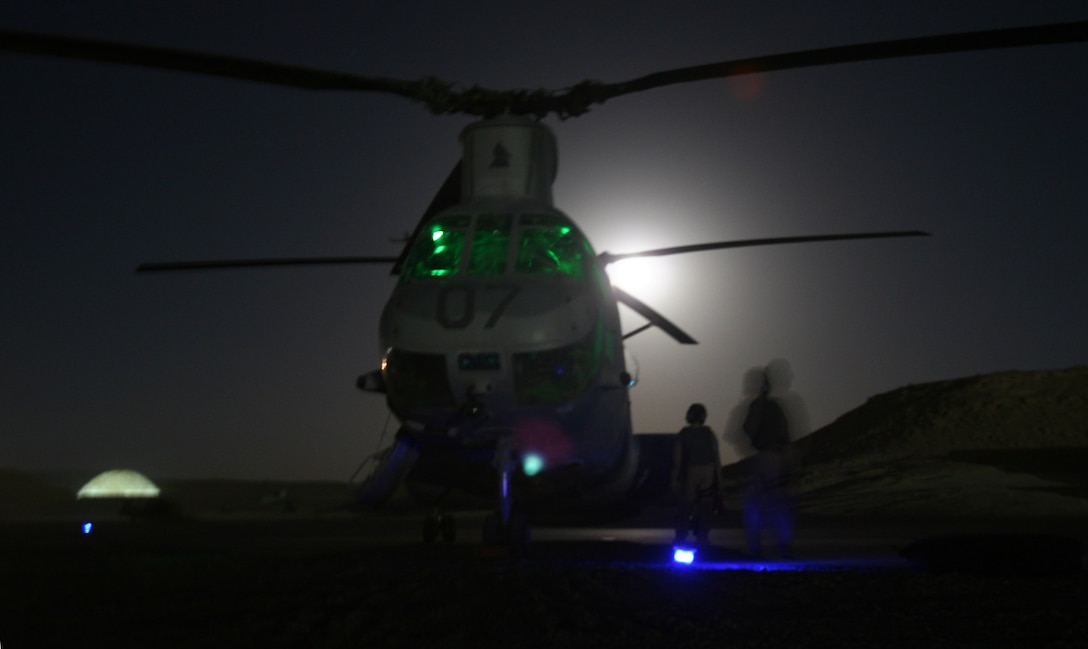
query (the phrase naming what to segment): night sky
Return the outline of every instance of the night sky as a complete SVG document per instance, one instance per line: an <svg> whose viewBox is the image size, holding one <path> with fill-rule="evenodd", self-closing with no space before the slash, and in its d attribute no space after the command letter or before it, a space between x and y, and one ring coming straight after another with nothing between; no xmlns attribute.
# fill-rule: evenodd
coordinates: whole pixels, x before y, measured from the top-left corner
<svg viewBox="0 0 1088 649"><path fill-rule="evenodd" d="M459 154L458 134L470 117L437 117L399 97L297 90L144 69L0 53L0 196L3 200L0 467L30 470L134 468L153 476L343 480L396 429L380 397L357 392L354 378L378 365L377 318L394 282L385 267L344 267L136 276L140 262L218 258L398 254L395 238L412 229ZM786 358L815 429L860 405L870 396L906 385L1003 370L1059 368L1088 363L1088 254L1088 45L1069 45L856 64L773 73L754 86L717 80L618 98L573 121L550 120L561 149L555 204L578 222L599 251L621 252L715 240L920 228L934 237L718 251L643 261L653 280L625 286L701 341L682 347L655 329L629 339L641 381L631 395L637 432L675 431L692 400L707 403L712 427L721 432L750 368ZM1085 2L646 2L513 3L509 2L69 2L42 0L0 10L0 27L133 42L408 79L428 76L495 87L565 87L587 78L616 82L672 67L856 42L1087 19ZM624 310L628 331L644 321Z"/></svg>

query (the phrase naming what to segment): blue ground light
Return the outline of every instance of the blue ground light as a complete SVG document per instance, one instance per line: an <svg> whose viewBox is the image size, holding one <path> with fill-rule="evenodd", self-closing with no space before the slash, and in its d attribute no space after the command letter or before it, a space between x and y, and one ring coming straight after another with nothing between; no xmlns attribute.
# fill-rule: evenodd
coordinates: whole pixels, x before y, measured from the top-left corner
<svg viewBox="0 0 1088 649"><path fill-rule="evenodd" d="M694 562L696 555L696 549L685 547L675 547L673 553L673 561L678 564L689 565Z"/></svg>

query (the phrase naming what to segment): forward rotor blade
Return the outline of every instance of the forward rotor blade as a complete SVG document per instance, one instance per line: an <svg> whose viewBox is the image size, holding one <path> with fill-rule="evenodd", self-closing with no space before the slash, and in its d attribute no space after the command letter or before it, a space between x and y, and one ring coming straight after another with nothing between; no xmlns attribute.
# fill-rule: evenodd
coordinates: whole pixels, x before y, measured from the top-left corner
<svg viewBox="0 0 1088 649"><path fill-rule="evenodd" d="M620 83L602 84L594 103L600 103L615 97L669 85L749 74L836 64L949 53L1083 42L1088 40L1088 21L937 35L824 48L748 58L663 71Z"/></svg>
<svg viewBox="0 0 1088 649"><path fill-rule="evenodd" d="M697 344L697 341L658 312L641 301L617 287L613 285L612 290L617 300L630 308L682 344Z"/></svg>
<svg viewBox="0 0 1088 649"><path fill-rule="evenodd" d="M783 237L703 243L618 254L602 252L598 256L604 264L630 258L663 256L719 249L827 241L842 240L886 238L916 236L930 236L928 232L918 231L890 231L884 232Z"/></svg>
<svg viewBox="0 0 1088 649"><path fill-rule="evenodd" d="M413 82L377 77L363 76L254 60L164 48L52 35L0 30L0 50L172 70L315 90L350 90L388 92L415 100L421 82Z"/></svg>
<svg viewBox="0 0 1088 649"><path fill-rule="evenodd" d="M397 257L322 257L318 258L282 258L239 260L217 260L178 262L160 262L140 264L135 271L141 273L208 270L223 270L262 267L274 267L360 264L391 264L397 261Z"/></svg>
<svg viewBox="0 0 1088 649"><path fill-rule="evenodd" d="M59 36L0 30L0 50L175 70L309 89L388 92L426 105L433 113L490 116L506 113L543 117L553 112L563 118L581 115L594 105L619 96L670 85L749 74L844 63L970 51L1072 43L1088 41L1088 21L1076 22L939 35L850 45L747 58L662 71L620 83L584 81L562 90L534 89L493 90L476 86L461 88L431 77L412 81L349 74L246 59L145 46Z"/></svg>

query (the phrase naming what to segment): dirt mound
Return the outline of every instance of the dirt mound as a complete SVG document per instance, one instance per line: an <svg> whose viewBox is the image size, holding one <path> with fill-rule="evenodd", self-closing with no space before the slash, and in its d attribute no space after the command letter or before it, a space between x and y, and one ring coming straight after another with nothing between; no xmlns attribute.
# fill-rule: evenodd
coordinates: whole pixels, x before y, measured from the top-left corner
<svg viewBox="0 0 1088 649"><path fill-rule="evenodd" d="M1068 369L1030 372L1014 371L909 386L872 397L863 405L797 442L796 447L806 465L863 458L869 456L889 460L902 457L920 458L947 454L954 451L985 449L1047 449L1088 447L1088 367L1082 366Z"/></svg>
<svg viewBox="0 0 1088 649"><path fill-rule="evenodd" d="M1026 372L1014 371L908 386L870 398L865 404L793 444L794 471L790 488L799 512L817 515L939 518L1088 517L1088 398L1088 366L1068 369ZM740 507L740 494L751 460L746 459L722 470L727 485L738 493L730 504Z"/></svg>

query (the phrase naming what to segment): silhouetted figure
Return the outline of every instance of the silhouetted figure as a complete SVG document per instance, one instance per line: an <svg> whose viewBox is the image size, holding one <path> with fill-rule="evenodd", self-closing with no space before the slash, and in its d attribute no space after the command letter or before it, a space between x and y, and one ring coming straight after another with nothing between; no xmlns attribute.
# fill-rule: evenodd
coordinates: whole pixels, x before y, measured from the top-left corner
<svg viewBox="0 0 1088 649"><path fill-rule="evenodd" d="M785 557L790 556L793 533L792 513L787 490L787 484L792 468L790 427L786 413L778 399L770 397L771 383L765 374L760 395L751 402L742 428L756 454L747 461L750 467L747 472L744 499L744 524L749 552L756 556L762 555L762 532L765 527L773 528L780 552Z"/></svg>
<svg viewBox="0 0 1088 649"><path fill-rule="evenodd" d="M716 435L705 423L708 414L704 405L696 403L691 405L686 414L687 425L678 434L674 445L672 469L672 487L678 502L675 542L681 543L687 540L689 532L694 534L697 542L704 544L708 541L711 515L719 496L721 468L719 451Z"/></svg>
<svg viewBox="0 0 1088 649"><path fill-rule="evenodd" d="M724 428L723 439L732 450L737 461L741 460L756 453L743 427L751 403L760 396L764 384L766 380L766 368L757 366L749 369L743 377L741 399L730 413Z"/></svg>
<svg viewBox="0 0 1088 649"><path fill-rule="evenodd" d="M794 379L792 367L786 359L774 359L765 367L765 377L770 386L769 397L777 401L784 413L789 427L789 435L792 440L796 440L810 433L810 421L806 405L798 393L791 388Z"/></svg>

